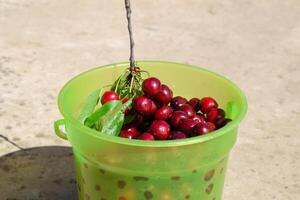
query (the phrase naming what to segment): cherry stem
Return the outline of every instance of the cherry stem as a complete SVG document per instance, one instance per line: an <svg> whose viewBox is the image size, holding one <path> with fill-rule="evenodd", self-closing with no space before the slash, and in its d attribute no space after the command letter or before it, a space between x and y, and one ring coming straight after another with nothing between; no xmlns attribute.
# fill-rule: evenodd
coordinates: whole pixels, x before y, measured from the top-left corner
<svg viewBox="0 0 300 200"><path fill-rule="evenodd" d="M125 6L127 15L128 27L130 42L130 59L129 57L130 63L130 70L131 72L135 71L136 65L135 67L134 50L134 43L132 31L131 18L131 11L132 13L131 9L130 0L125 0Z"/></svg>

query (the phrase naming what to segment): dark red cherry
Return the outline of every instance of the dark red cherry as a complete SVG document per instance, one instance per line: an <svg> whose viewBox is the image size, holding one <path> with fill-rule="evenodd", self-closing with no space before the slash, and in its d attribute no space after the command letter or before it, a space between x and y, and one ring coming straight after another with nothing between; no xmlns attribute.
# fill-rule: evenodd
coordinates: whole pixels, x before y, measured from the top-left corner
<svg viewBox="0 0 300 200"><path fill-rule="evenodd" d="M126 138L131 139L136 138L139 134L140 136L140 132L138 131L137 130L135 127L131 127L131 128L121 130L120 136Z"/></svg>
<svg viewBox="0 0 300 200"><path fill-rule="evenodd" d="M187 135L184 133L180 131L172 131L170 134L169 138L172 139L182 139L187 138Z"/></svg>
<svg viewBox="0 0 300 200"><path fill-rule="evenodd" d="M182 111L176 111L174 112L173 113L171 119L171 123L173 127L177 127L178 126L180 121L183 119L188 119L188 117L186 113Z"/></svg>
<svg viewBox="0 0 300 200"><path fill-rule="evenodd" d="M141 134L139 138L142 140L147 140L152 141L150 140L155 140L153 135L150 133L146 132L142 134L142 136Z"/></svg>
<svg viewBox="0 0 300 200"><path fill-rule="evenodd" d="M161 84L160 80L154 77L150 77L152 78L148 78L143 81L142 87L144 92L150 96L154 97L154 95L155 95L159 92L161 88Z"/></svg>
<svg viewBox="0 0 300 200"><path fill-rule="evenodd" d="M206 124L207 124L209 131L210 132L214 131L216 128L215 124L211 122L207 122Z"/></svg>
<svg viewBox="0 0 300 200"><path fill-rule="evenodd" d="M181 106L187 103L187 99L183 97L179 96L174 97L171 101L171 105L175 110L179 110Z"/></svg>
<svg viewBox="0 0 300 200"><path fill-rule="evenodd" d="M162 120L154 120L150 127L151 134L152 133L156 139L160 140L164 140L168 138L169 136L170 131L170 127L168 123Z"/></svg>
<svg viewBox="0 0 300 200"><path fill-rule="evenodd" d="M192 119L198 123L205 123L206 121L205 122L205 117L201 114L197 114L190 119Z"/></svg>
<svg viewBox="0 0 300 200"><path fill-rule="evenodd" d="M185 104L181 106L180 109L181 111L185 112L188 116L190 118L196 115L196 113L191 105L187 104Z"/></svg>
<svg viewBox="0 0 300 200"><path fill-rule="evenodd" d="M218 114L217 119L225 118L225 111L224 110L219 108L218 110Z"/></svg>
<svg viewBox="0 0 300 200"><path fill-rule="evenodd" d="M156 100L157 100L161 103L165 105L167 105L171 100L173 96L173 92L169 89L169 87L163 84L163 86L162 84L160 90L155 96Z"/></svg>
<svg viewBox="0 0 300 200"><path fill-rule="evenodd" d="M119 100L119 98L118 94L113 91L107 91L102 95L101 99L101 103L102 105L108 102L115 100Z"/></svg>
<svg viewBox="0 0 300 200"><path fill-rule="evenodd" d="M154 110L152 110L152 100L151 100L148 98L144 96L138 96L140 97L136 97L133 101L133 105L135 110L139 112L140 114L145 115L152 114L150 113Z"/></svg>
<svg viewBox="0 0 300 200"><path fill-rule="evenodd" d="M200 104L200 109L203 113L207 113L213 108L217 108L218 106L217 102L212 98L210 97L206 97L202 98L200 103L201 105Z"/></svg>
<svg viewBox="0 0 300 200"><path fill-rule="evenodd" d="M150 114L154 114L157 110L157 106L154 102L154 101L151 100L151 109L149 113Z"/></svg>
<svg viewBox="0 0 300 200"><path fill-rule="evenodd" d="M155 113L154 117L156 118L154 119L161 120L165 120L169 118L172 114L173 110L171 107L167 106L162 106L162 107L158 109Z"/></svg>
<svg viewBox="0 0 300 200"><path fill-rule="evenodd" d="M191 134L193 130L193 128L199 123L197 122L192 119L182 119L179 123L179 129L183 132L187 134Z"/></svg>
<svg viewBox="0 0 300 200"><path fill-rule="evenodd" d="M217 120L215 124L218 129L223 127L227 124L233 120L226 118L221 118Z"/></svg>
<svg viewBox="0 0 300 200"><path fill-rule="evenodd" d="M194 130L194 134L195 133L198 135L202 135L210 132L209 129L208 125L205 123L199 123L195 126Z"/></svg>
<svg viewBox="0 0 300 200"><path fill-rule="evenodd" d="M192 106L196 113L197 112L200 110L200 99L196 98L193 98L189 100L188 104Z"/></svg>

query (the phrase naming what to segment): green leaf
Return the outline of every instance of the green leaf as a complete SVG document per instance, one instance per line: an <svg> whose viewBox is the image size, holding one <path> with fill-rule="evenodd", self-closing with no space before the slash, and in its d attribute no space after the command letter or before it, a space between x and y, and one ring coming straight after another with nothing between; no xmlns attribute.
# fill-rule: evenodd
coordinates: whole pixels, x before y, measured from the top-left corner
<svg viewBox="0 0 300 200"><path fill-rule="evenodd" d="M126 84L126 82L130 73L131 72L127 71L123 73L122 73L114 83L111 88L112 91L114 91L119 94L121 98L123 98L123 94L124 95L122 91L122 88L123 90Z"/></svg>
<svg viewBox="0 0 300 200"><path fill-rule="evenodd" d="M81 111L78 117L78 120L83 124L87 117L89 117L93 112L95 108L98 103L100 97L99 96L101 92L102 89L98 89L94 91L87 97L86 102Z"/></svg>
<svg viewBox="0 0 300 200"><path fill-rule="evenodd" d="M99 108L86 119L84 124L89 127L91 127L95 125L97 121L99 121L103 118L112 118L112 116L110 115L116 114L118 110L121 110L122 106L122 102L118 100L114 101L111 101L106 103L102 106Z"/></svg>
<svg viewBox="0 0 300 200"><path fill-rule="evenodd" d="M124 123L124 112L126 108L132 104L132 99L130 99L124 104L122 104L121 101L117 101L121 103L119 105L116 105L108 112L106 114L103 118L100 118L98 122L96 124L96 129L103 133L110 135L114 135L115 136L119 135L119 134Z"/></svg>
<svg viewBox="0 0 300 200"><path fill-rule="evenodd" d="M123 125L124 119L124 115L122 111L120 110L116 112L112 112L115 114L101 118L97 124L96 125L96 129L105 134L117 136L120 132Z"/></svg>

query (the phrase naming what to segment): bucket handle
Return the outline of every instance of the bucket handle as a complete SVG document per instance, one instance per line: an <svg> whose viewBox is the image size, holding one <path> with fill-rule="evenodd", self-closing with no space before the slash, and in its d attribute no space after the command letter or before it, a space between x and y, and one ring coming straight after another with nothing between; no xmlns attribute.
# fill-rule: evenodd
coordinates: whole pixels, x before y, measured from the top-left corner
<svg viewBox="0 0 300 200"><path fill-rule="evenodd" d="M54 130L57 136L65 140L68 140L67 135L64 131L62 131L60 127L63 125L65 128L65 120L63 119L58 119L60 120L56 120L54 123Z"/></svg>

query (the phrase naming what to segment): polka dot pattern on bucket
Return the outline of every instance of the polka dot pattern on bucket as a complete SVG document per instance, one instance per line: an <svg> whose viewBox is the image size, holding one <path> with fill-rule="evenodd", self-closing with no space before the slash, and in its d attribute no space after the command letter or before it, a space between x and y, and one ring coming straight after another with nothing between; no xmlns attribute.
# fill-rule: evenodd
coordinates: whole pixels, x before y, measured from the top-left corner
<svg viewBox="0 0 300 200"><path fill-rule="evenodd" d="M214 169L213 169L209 171L205 174L204 179L206 182L211 180L213 178L215 171Z"/></svg>
<svg viewBox="0 0 300 200"><path fill-rule="evenodd" d="M124 175L117 174L109 170L105 170L99 166L94 166L88 162L81 162L79 172L77 175L78 182L77 184L79 197L80 195L83 200L108 200L112 199L119 200L152 200L156 199L163 200L173 200L177 199L188 200L196 199L211 200L217 200L219 197L218 191L220 187L220 180L223 180L226 166L225 162L224 160L216 165L205 169L199 168L192 168L184 174L176 171L171 176L161 175L163 176ZM201 190L196 189L195 185L200 189Z"/></svg>

